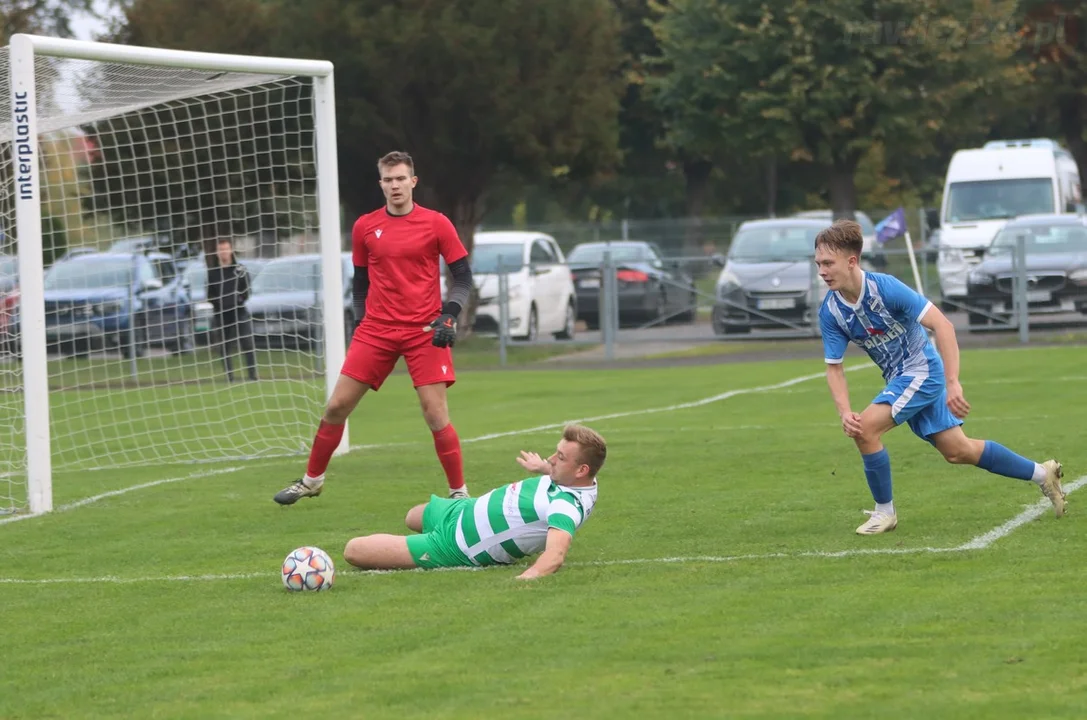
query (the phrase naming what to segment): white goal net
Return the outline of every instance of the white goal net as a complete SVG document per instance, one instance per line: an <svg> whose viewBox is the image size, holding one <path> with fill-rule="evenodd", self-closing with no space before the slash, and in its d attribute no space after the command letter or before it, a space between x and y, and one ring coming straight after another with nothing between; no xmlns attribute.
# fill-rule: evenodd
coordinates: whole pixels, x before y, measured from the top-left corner
<svg viewBox="0 0 1087 720"><path fill-rule="evenodd" d="M329 387L330 367L338 370L350 321L350 258L341 252L331 98L331 76L318 63L283 61L183 53L34 39L33 94L20 85L17 43L0 51L4 106L0 112L0 476L0 514L52 509L52 477L103 469L204 462L306 452ZM44 343L40 325L33 306L44 307ZM28 131L38 139L36 149L26 143Z"/></svg>

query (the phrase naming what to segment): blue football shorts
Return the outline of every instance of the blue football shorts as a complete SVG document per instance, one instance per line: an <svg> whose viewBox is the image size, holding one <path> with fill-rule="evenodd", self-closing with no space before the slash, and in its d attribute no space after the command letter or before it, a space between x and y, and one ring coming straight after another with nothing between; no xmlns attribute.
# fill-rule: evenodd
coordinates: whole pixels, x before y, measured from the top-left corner
<svg viewBox="0 0 1087 720"><path fill-rule="evenodd" d="M936 376L901 376L893 379L873 400L873 404L886 404L891 406L892 418L897 426L906 423L917 436L929 442L934 434L962 425L963 421L953 415L947 406L946 384L943 375Z"/></svg>

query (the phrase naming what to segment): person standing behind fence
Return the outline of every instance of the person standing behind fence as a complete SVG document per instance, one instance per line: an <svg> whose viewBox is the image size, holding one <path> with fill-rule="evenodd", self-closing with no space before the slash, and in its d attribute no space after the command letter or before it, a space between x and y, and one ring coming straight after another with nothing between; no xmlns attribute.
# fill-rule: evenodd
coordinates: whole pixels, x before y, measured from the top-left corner
<svg viewBox="0 0 1087 720"><path fill-rule="evenodd" d="M238 262L230 239L221 239L218 244L216 256L208 268L207 296L214 309L215 330L218 334L218 343L229 382L233 380L232 347L236 341L245 355L249 380L257 381L257 374L251 320L245 304L250 294L250 281L246 268Z"/></svg>

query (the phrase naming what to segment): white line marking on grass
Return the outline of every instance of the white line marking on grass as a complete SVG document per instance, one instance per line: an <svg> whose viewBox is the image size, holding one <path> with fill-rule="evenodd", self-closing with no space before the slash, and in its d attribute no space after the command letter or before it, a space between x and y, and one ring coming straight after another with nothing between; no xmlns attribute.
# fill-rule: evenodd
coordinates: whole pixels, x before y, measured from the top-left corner
<svg viewBox="0 0 1087 720"><path fill-rule="evenodd" d="M125 494L133 491L186 480L202 478L216 475L233 473L248 468L244 467L230 467L203 471L181 476L161 479L99 494L54 508L53 513L65 512L97 502L104 499ZM43 516L47 514L38 513L12 516L0 519L0 525L6 524Z"/></svg>
<svg viewBox="0 0 1087 720"><path fill-rule="evenodd" d="M826 377L825 372L819 372L790 379L777 384L731 390L726 392L692 401L672 405L613 413L569 420L563 422L541 425L525 429L488 434L462 440L462 443L478 442L536 432L561 428L570 423L583 423L668 412L704 406L741 395L768 392L790 387L800 383ZM845 368L846 372L850 372L863 369L874 368L874 364L868 363Z"/></svg>
<svg viewBox="0 0 1087 720"><path fill-rule="evenodd" d="M563 427L570 422L585 422L667 412L701 406L724 400L739 395L766 392L784 388L810 380L825 377L825 373L817 373L798 377L773 385L739 389L676 405L628 411L538 426L530 428L489 434L463 439L461 443L472 443ZM64 512L111 497L164 484L253 469L259 465L248 465L195 473L189 475L148 482L112 491L71 503L54 509L53 513ZM409 445L416 443L397 442L356 446L350 449L384 449ZM42 514L23 514L0 519L0 525L42 516ZM846 368L846 372L875 367L871 362Z"/></svg>
<svg viewBox="0 0 1087 720"><path fill-rule="evenodd" d="M974 550L987 548L997 541L1007 536L1023 525L1051 511L1052 506L1049 500L1043 497L1018 515L1002 525L977 537L954 549L959 550ZM1070 494L1087 484L1087 474L1063 486L1066 495Z"/></svg>
<svg viewBox="0 0 1087 720"><path fill-rule="evenodd" d="M657 564L722 563L776 559L794 559L815 558L832 559L863 556L960 553L987 549L1022 526L1046 513L1051 507L1048 500L1043 498L1006 523L961 545L941 548L937 547L851 549L836 551L809 551L793 553L784 552L725 556L684 556L586 561L566 563L568 567L600 567ZM159 582L197 582L266 579L273 579L277 575L272 572L249 572L251 573L153 576L126 578L111 576L29 579L0 577L0 585L110 584L129 584ZM506 567L498 565L485 568L458 567L433 570L389 570L345 571L347 576L396 575L413 572L420 573L496 570ZM1087 474L1066 485L1066 494L1070 494L1087 484Z"/></svg>

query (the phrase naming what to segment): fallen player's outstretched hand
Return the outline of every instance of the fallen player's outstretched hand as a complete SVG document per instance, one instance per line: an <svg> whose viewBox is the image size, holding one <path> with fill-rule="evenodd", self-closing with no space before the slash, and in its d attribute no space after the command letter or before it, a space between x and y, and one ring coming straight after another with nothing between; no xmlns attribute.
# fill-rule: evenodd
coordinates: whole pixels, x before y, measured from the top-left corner
<svg viewBox="0 0 1087 720"><path fill-rule="evenodd" d="M546 474L550 472L550 465L535 452L521 451L519 456L515 460L525 469L531 472L537 472L542 474Z"/></svg>

